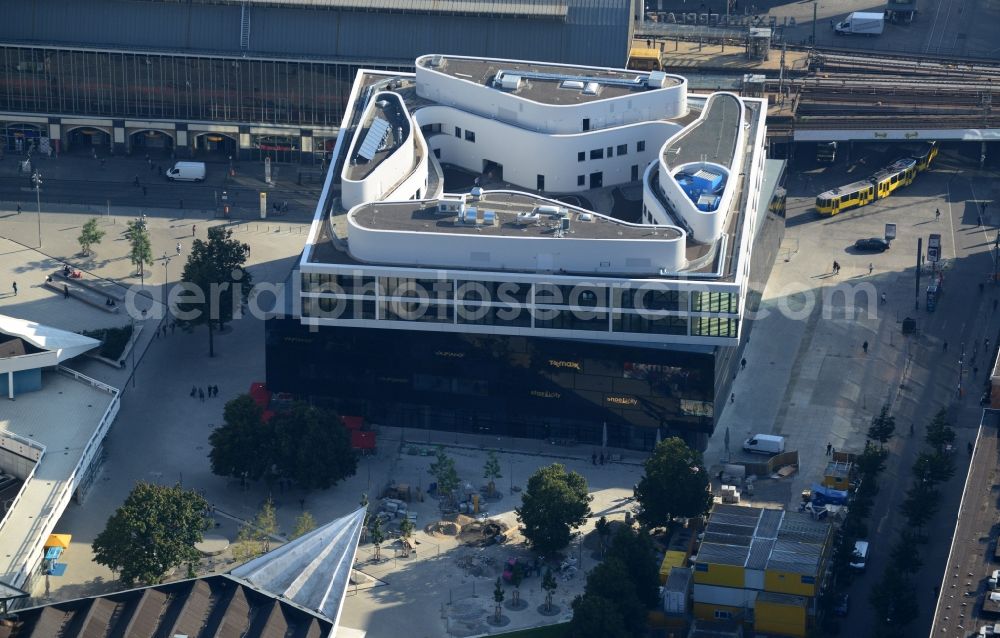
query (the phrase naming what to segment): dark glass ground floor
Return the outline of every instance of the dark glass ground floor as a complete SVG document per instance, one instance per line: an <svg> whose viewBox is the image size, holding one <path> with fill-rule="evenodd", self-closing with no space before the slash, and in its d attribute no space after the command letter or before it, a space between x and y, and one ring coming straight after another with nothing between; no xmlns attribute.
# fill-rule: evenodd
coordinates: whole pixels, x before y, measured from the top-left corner
<svg viewBox="0 0 1000 638"><path fill-rule="evenodd" d="M289 392L386 425L495 435L551 439L563 443L601 444L606 423L609 446L637 449L652 449L658 428L661 436L681 435L695 445L713 430L717 348L689 351L541 338L394 330L326 327L313 332L291 319L274 319L267 321L267 384L272 391Z"/></svg>

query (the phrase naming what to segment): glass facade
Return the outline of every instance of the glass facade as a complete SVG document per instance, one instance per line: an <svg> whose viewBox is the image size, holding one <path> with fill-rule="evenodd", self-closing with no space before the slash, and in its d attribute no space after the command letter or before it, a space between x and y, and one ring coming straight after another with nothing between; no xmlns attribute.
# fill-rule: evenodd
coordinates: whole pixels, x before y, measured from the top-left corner
<svg viewBox="0 0 1000 638"><path fill-rule="evenodd" d="M685 352L635 346L528 337L355 328L325 327L313 332L293 319L274 319L267 321L267 387L328 403L347 413L363 415L374 422L408 427L561 440L600 445L605 422L610 446L650 450L660 427L662 436L677 434L694 441L712 430L714 422L715 356L708 347L702 352Z"/></svg>
<svg viewBox="0 0 1000 638"><path fill-rule="evenodd" d="M339 127L355 76L362 65L319 61L298 61L175 55L118 51L74 50L49 47L0 46L0 111L102 117L201 121L327 127ZM364 67L403 70L407 67L385 67L365 63ZM282 140L261 140L261 144L280 145Z"/></svg>

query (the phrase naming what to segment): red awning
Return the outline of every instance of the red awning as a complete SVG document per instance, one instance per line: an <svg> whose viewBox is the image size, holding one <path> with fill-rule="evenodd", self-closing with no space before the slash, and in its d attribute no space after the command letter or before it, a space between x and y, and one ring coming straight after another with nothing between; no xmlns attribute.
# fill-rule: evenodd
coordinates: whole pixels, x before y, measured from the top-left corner
<svg viewBox="0 0 1000 638"><path fill-rule="evenodd" d="M376 439L375 432L368 431L352 430L351 433L351 444L354 449L369 450L374 450L376 445Z"/></svg>
<svg viewBox="0 0 1000 638"><path fill-rule="evenodd" d="M266 385L261 382L255 382L250 385L249 395L259 407L266 409L270 402L271 396L271 392L267 390Z"/></svg>
<svg viewBox="0 0 1000 638"><path fill-rule="evenodd" d="M357 416L341 416L342 423L350 430L361 430L363 426L364 422L363 417Z"/></svg>

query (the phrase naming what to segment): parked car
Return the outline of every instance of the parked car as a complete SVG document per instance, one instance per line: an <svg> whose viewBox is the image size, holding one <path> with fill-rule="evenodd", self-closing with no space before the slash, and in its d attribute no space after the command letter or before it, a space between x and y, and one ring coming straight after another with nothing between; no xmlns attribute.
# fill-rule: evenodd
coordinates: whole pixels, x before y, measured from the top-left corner
<svg viewBox="0 0 1000 638"><path fill-rule="evenodd" d="M988 582L990 589L998 589L998 582L1000 582L1000 570L993 570Z"/></svg>
<svg viewBox="0 0 1000 638"><path fill-rule="evenodd" d="M872 238L860 239L855 242L854 246L855 250L866 252L884 252L890 248L890 243L882 238L874 237Z"/></svg>
<svg viewBox="0 0 1000 638"><path fill-rule="evenodd" d="M838 596L833 607L833 613L837 616L842 617L847 616L849 609L849 594L843 593Z"/></svg>

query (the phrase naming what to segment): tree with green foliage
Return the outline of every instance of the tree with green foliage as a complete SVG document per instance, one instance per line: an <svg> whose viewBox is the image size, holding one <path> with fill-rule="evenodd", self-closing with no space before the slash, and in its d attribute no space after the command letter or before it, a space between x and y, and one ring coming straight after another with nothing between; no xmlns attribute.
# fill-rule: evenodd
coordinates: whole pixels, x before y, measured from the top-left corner
<svg viewBox="0 0 1000 638"><path fill-rule="evenodd" d="M545 611L551 613L553 596L558 587L558 584L552 572L551 568L546 567L546 569L541 582L541 587L545 592Z"/></svg>
<svg viewBox="0 0 1000 638"><path fill-rule="evenodd" d="M186 562L196 562L200 556L194 545L201 541L209 523L206 514L208 502L194 490L186 490L178 485L170 487L141 482L134 487L125 501L110 517L104 529L91 544L95 562L118 572L120 581L129 588L137 583L148 584L159 583L168 571Z"/></svg>
<svg viewBox="0 0 1000 638"><path fill-rule="evenodd" d="M360 541L365 543L367 540L368 529L370 521L370 516L369 501L367 493L362 493L359 505L365 509L364 517Z"/></svg>
<svg viewBox="0 0 1000 638"><path fill-rule="evenodd" d="M89 256L91 253L91 248L95 245L100 243L106 234L105 231L100 229L98 225L100 221L96 218L90 218L82 227L80 234L77 239L83 254Z"/></svg>
<svg viewBox="0 0 1000 638"><path fill-rule="evenodd" d="M401 522L399 526L400 537L402 538L403 556L408 557L410 553L410 547L409 540L415 529L414 523L408 518L404 518Z"/></svg>
<svg viewBox="0 0 1000 638"><path fill-rule="evenodd" d="M695 517L706 513L711 506L712 496L709 490L710 480L700 453L688 447L681 438L671 437L660 442L645 463L645 472L636 489L636 498L641 507L638 517L643 524L652 527L666 526L676 517Z"/></svg>
<svg viewBox="0 0 1000 638"><path fill-rule="evenodd" d="M153 260L150 237L145 222L141 220L128 221L126 232L128 239L130 249L129 254L130 263L136 266L138 275L144 279L144 269L146 265L153 265Z"/></svg>
<svg viewBox="0 0 1000 638"><path fill-rule="evenodd" d="M640 530L634 530L628 527L620 526L615 534L607 555L609 559L613 558L619 560L625 567L630 579L634 585L637 596L645 607L650 608L655 607L660 599L659 592L659 567L656 561L656 554L650 535Z"/></svg>
<svg viewBox="0 0 1000 638"><path fill-rule="evenodd" d="M495 451L489 450L484 467L484 478L489 479L488 488L488 493L491 498L495 495L495 480L502 478L500 463L499 459Z"/></svg>
<svg viewBox="0 0 1000 638"><path fill-rule="evenodd" d="M199 325L206 325L208 329L209 345L209 356L214 357L214 332L240 316L242 305L246 300L252 287L252 276L244 267L249 254L249 246L232 238L232 231L221 226L209 227L207 241L195 238L181 277L183 294L171 310L179 325L189 332Z"/></svg>
<svg viewBox="0 0 1000 638"><path fill-rule="evenodd" d="M335 413L297 401L289 408L279 412L269 421L274 431L274 462L280 477L290 479L306 489L327 489L342 480L355 474L357 467L357 457L352 447L347 429Z"/></svg>
<svg viewBox="0 0 1000 638"><path fill-rule="evenodd" d="M872 422L867 434L869 439L878 441L882 448L893 436L895 429L895 418L889 413L889 405L883 405L878 416L872 417Z"/></svg>
<svg viewBox="0 0 1000 638"><path fill-rule="evenodd" d="M954 475L955 467L952 455L946 452L924 451L919 454L912 467L912 471L916 480L920 482L935 485L947 481Z"/></svg>
<svg viewBox="0 0 1000 638"><path fill-rule="evenodd" d="M377 562L381 560L381 545L385 538L385 534L382 525L381 519L377 516L372 519L369 532L374 549L374 561Z"/></svg>
<svg viewBox="0 0 1000 638"><path fill-rule="evenodd" d="M587 595L595 595L613 602L624 621L625 627L632 636L641 636L646 627L647 609L640 597L626 565L616 557L609 557L588 573L585 591Z"/></svg>
<svg viewBox="0 0 1000 638"><path fill-rule="evenodd" d="M543 555L550 555L566 547L570 542L571 530L582 526L590 512L589 504L592 498L589 494L585 477L575 472L567 472L563 465L557 463L538 469L529 479L525 490L522 495L522 505L515 510L523 534L531 547Z"/></svg>
<svg viewBox="0 0 1000 638"><path fill-rule="evenodd" d="M625 621L615 603L601 596L588 593L575 599L572 604L573 616L569 624L568 635L574 638L633 638L637 635L628 631L625 626Z"/></svg>
<svg viewBox="0 0 1000 638"><path fill-rule="evenodd" d="M212 432L209 439L211 446L209 456L212 472L217 475L257 481L270 471L275 460L274 449L274 427L262 420L263 411L250 396L240 395L226 403L223 415L223 424Z"/></svg>
<svg viewBox="0 0 1000 638"><path fill-rule="evenodd" d="M232 548L234 559L240 562L245 562L270 551L271 538L278 533L278 524L273 501L269 496L252 520L244 522L241 526L235 543Z"/></svg>
<svg viewBox="0 0 1000 638"><path fill-rule="evenodd" d="M501 579L499 576L496 581L493 596L495 604L495 622L498 623L501 621L502 613L502 604L505 598L505 592L503 588Z"/></svg>
<svg viewBox="0 0 1000 638"><path fill-rule="evenodd" d="M913 594L917 589L915 583L902 572L890 565L884 573L882 578L872 589L869 600L876 613L876 626L873 634L884 636L904 636L906 627L916 619L920 610L917 602L918 597Z"/></svg>
<svg viewBox="0 0 1000 638"><path fill-rule="evenodd" d="M515 608L520 605L520 593L519 588L524 578L524 567L520 562L516 562L511 569L511 573L510 582L513 587L512 598L512 602Z"/></svg>
<svg viewBox="0 0 1000 638"><path fill-rule="evenodd" d="M900 506L900 510L907 519L911 527L919 531L930 521L939 509L941 494L930 484L922 482L915 482L908 490L905 497Z"/></svg>
<svg viewBox="0 0 1000 638"><path fill-rule="evenodd" d="M926 443L939 453L943 453L947 446L953 445L956 438L956 434L949 421L946 410L943 408L937 412L927 428L925 439Z"/></svg>
<svg viewBox="0 0 1000 638"><path fill-rule="evenodd" d="M600 548L600 554L603 559L607 546L607 542L611 532L611 527L607 517L602 515L595 524L595 531L598 537Z"/></svg>
<svg viewBox="0 0 1000 638"><path fill-rule="evenodd" d="M859 537L842 528L841 533L837 536L830 562L830 570L837 589L842 590L852 581L857 572L850 566L854 559L855 544Z"/></svg>
<svg viewBox="0 0 1000 638"><path fill-rule="evenodd" d="M460 479L456 469L454 460L445 453L443 446L437 446L435 461L430 465L429 472L435 479L437 484L436 491L450 503L455 491L460 486Z"/></svg>
<svg viewBox="0 0 1000 638"><path fill-rule="evenodd" d="M316 529L316 521L309 511L303 511L296 519L292 533L289 535L289 539L293 540L302 536Z"/></svg>
<svg viewBox="0 0 1000 638"><path fill-rule="evenodd" d="M888 455L888 451L880 448L869 446L857 457L856 464L859 472L864 482L869 482L868 479L875 479L885 468L885 462ZM875 489L873 481L871 489Z"/></svg>
<svg viewBox="0 0 1000 638"><path fill-rule="evenodd" d="M890 551L890 564L907 576L915 576L924 565L918 546L926 539L914 530L906 529L901 531Z"/></svg>

